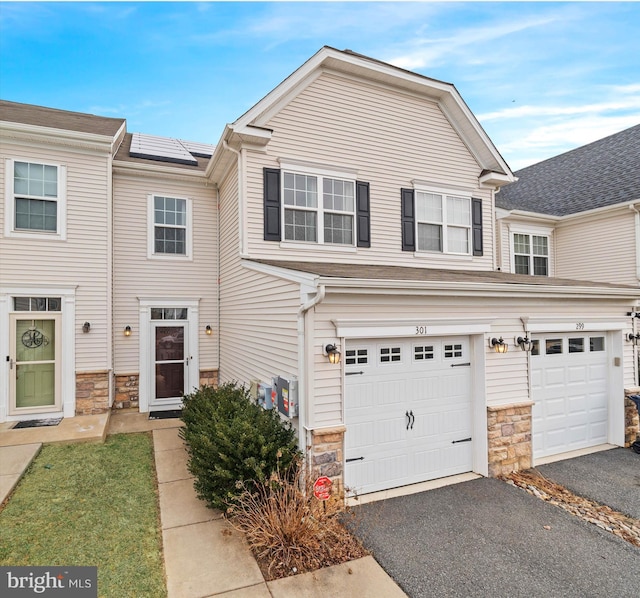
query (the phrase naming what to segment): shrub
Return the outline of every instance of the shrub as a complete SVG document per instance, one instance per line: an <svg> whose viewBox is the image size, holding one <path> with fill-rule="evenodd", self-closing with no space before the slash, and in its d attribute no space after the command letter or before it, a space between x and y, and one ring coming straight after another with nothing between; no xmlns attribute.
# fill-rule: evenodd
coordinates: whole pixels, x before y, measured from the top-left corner
<svg viewBox="0 0 640 598"><path fill-rule="evenodd" d="M301 483L302 469L298 468L293 475L282 475L275 471L267 482L258 486L257 491L245 491L230 510L232 525L245 534L266 579L270 580L293 574L309 572L324 567L341 563L365 556L367 552L358 541L341 525L341 517L344 513L344 502L338 498L322 502L314 497L311 479L305 484Z"/></svg>
<svg viewBox="0 0 640 598"><path fill-rule="evenodd" d="M194 487L199 497L212 507L222 509L233 503L243 491L254 491L258 484L265 482L278 467L293 471L298 455L295 432L289 423L284 424L276 411L263 409L251 401L246 390L235 383L229 383L216 388L205 386L184 398L182 416L185 426L181 431L189 455L188 468L195 478Z"/></svg>

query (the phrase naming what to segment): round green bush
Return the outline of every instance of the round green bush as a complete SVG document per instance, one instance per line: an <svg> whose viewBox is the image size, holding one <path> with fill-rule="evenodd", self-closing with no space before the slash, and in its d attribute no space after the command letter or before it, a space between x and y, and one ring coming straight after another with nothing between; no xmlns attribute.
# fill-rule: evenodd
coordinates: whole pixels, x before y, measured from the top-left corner
<svg viewBox="0 0 640 598"><path fill-rule="evenodd" d="M214 508L224 509L235 502L242 492L267 481L275 471L294 473L300 455L297 447L295 431L288 422L284 424L276 410L265 410L251 400L246 390L236 383L228 383L216 388L205 386L184 398L182 416L185 425L181 430L181 436L185 441L189 458L188 467L195 479L194 486L198 496Z"/></svg>

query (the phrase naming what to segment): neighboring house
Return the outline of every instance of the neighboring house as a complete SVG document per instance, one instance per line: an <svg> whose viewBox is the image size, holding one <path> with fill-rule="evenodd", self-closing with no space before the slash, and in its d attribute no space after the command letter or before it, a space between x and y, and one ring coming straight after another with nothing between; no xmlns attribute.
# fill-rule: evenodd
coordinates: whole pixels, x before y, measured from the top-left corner
<svg viewBox="0 0 640 598"><path fill-rule="evenodd" d="M214 191L204 172L214 147L126 133L126 121L0 101L1 165L5 196L0 208L0 354L6 357L0 388L0 421L97 413L116 407L140 406L141 410L178 408L183 394L205 382L215 381L218 360L217 325L217 205Z"/></svg>
<svg viewBox="0 0 640 598"><path fill-rule="evenodd" d="M626 130L515 172L518 180L502 189L496 196L499 265L503 271L530 274L550 275L640 286L640 124Z"/></svg>
<svg viewBox="0 0 640 598"><path fill-rule="evenodd" d="M634 286L500 272L496 240L495 191L516 179L453 85L427 78L351 52L324 48L224 131L210 159L196 157L192 166L159 162L143 148L149 141L161 158L175 157L178 147L162 148L158 139L115 132L104 162L112 161L113 183L106 172L104 201L113 194L112 244L104 243L100 252L112 270L113 292L104 308L111 328L116 406L135 400L138 379L140 410L176 406L175 395L163 400L164 381L154 377L186 368L172 352L175 343L190 347L183 357L200 356L197 368L212 380L239 381L252 389L275 378L281 408L290 407L302 447L313 469L362 494L470 472L488 476L530 466L532 462L572 450L625 443L624 392L634 381L633 348L625 339L631 332L638 296ZM22 281L17 250L10 271L0 270L3 325L16 315L11 301L39 276L36 268ZM80 343L85 316L78 311L68 333ZM191 229L193 242L178 257L168 254ZM68 285L86 284L67 263ZM92 234L75 251L91 253ZM15 240L8 236L1 239L1 255ZM5 144L2 153L15 160L13 144ZM3 402L9 404L14 391L4 385ZM58 248L52 240L45 245L52 255ZM195 386L194 374L187 374L185 384ZM198 148L181 145L192 157ZM154 255L159 242L166 255ZM30 148L19 157L29 162ZM335 363L334 346L343 359Z"/></svg>

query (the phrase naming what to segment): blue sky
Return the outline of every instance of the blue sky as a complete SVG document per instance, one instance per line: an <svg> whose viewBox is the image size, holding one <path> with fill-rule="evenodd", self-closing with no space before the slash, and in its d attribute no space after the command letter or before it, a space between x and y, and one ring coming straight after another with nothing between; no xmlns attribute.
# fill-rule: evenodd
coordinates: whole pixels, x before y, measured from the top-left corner
<svg viewBox="0 0 640 598"><path fill-rule="evenodd" d="M222 2L120 2L46 3L0 2L0 98L127 119L128 130L216 144L225 124L232 122L324 45L351 50L454 84L502 154L514 170L640 123L640 4L631 2L434 2Z"/></svg>

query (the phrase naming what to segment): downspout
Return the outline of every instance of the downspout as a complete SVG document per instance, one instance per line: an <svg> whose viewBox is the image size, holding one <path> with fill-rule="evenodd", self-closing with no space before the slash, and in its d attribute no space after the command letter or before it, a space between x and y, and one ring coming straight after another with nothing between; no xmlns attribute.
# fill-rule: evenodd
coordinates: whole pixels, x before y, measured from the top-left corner
<svg viewBox="0 0 640 598"><path fill-rule="evenodd" d="M298 349L298 420L299 424L298 437L299 447L306 453L306 447L310 445L307 435L308 431L306 417L307 419L307 406L308 395L306 386L307 382L305 363L308 351L306 351L305 322L307 312L316 306L325 298L326 292L325 285L319 285L316 294L299 308L297 315Z"/></svg>
<svg viewBox="0 0 640 598"><path fill-rule="evenodd" d="M216 332L217 338L217 372L218 385L220 385L221 353L221 268L221 221L220 196L219 188L216 183L215 192L216 190L217 214L217 296L217 328Z"/></svg>
<svg viewBox="0 0 640 598"><path fill-rule="evenodd" d="M246 257L245 245L244 208L244 180L243 157L243 153L229 146L226 140L222 141L224 149L229 151L236 155L237 159L238 200L238 229L239 239L238 237L239 253L240 257Z"/></svg>
<svg viewBox="0 0 640 598"><path fill-rule="evenodd" d="M640 203L636 203L629 206L629 208L635 212L635 246L636 268L636 277L640 282L640 208Z"/></svg>

